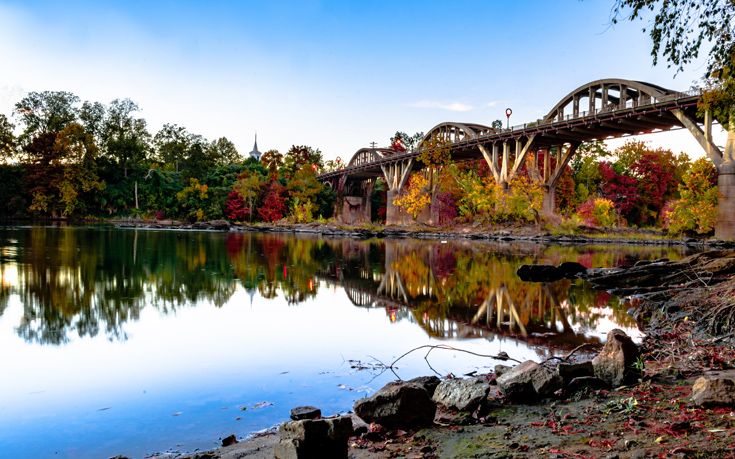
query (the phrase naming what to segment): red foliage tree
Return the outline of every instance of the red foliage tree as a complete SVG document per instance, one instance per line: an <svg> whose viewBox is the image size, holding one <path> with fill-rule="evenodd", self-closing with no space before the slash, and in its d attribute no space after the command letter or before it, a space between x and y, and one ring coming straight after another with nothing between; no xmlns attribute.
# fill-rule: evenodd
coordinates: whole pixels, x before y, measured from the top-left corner
<svg viewBox="0 0 735 459"><path fill-rule="evenodd" d="M263 220L269 222L276 221L284 217L286 210L285 198L282 196L285 189L274 180L269 186L262 204L258 211L258 216Z"/></svg>
<svg viewBox="0 0 735 459"><path fill-rule="evenodd" d="M675 178L676 166L664 155L659 150L646 152L632 164L633 173L639 178L638 184L639 198L636 206L634 219L637 224L642 225L656 223L667 200L674 197L678 188L678 184Z"/></svg>
<svg viewBox="0 0 735 459"><path fill-rule="evenodd" d="M636 178L623 175L617 173L610 162L602 161L599 165L599 169L602 179L600 190L603 197L613 202L619 214L628 219L640 197L638 189L638 181Z"/></svg>
<svg viewBox="0 0 735 459"><path fill-rule="evenodd" d="M249 210L245 203L237 191L232 190L228 195L228 199L225 204L224 215L229 219L235 221L245 221L249 214Z"/></svg>
<svg viewBox="0 0 735 459"><path fill-rule="evenodd" d="M562 210L566 209L573 210L575 206L575 183L572 177L573 171L571 167L567 166L560 177L556 187L555 202L556 208Z"/></svg>

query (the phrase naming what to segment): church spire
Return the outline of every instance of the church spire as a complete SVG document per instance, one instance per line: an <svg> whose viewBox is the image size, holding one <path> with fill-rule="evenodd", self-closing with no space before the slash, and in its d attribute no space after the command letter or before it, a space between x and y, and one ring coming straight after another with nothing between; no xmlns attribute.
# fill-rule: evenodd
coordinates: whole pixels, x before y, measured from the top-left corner
<svg viewBox="0 0 735 459"><path fill-rule="evenodd" d="M257 144L257 131L255 134L255 141L253 151L249 152L250 156L255 158L259 161L260 161L262 154L258 149Z"/></svg>

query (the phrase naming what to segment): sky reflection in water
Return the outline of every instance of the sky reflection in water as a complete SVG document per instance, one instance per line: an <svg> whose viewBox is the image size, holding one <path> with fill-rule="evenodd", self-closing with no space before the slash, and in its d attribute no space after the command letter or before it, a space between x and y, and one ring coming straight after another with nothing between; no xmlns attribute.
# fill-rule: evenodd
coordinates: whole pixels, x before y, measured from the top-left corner
<svg viewBox="0 0 735 459"><path fill-rule="evenodd" d="M593 290L582 281L562 281L551 284L521 283L513 273L520 264L578 261L590 267L632 264L636 259L679 258L685 254L677 249L629 247L550 247L502 243L329 239L270 234L122 230L106 227L0 228L0 339L2 378L0 397L0 451L16 458L98 458L123 454L138 458L152 452L213 447L220 437L263 429L287 419L290 408L306 404L319 406L325 415L348 411L355 401L397 377L393 373L355 369L349 360L388 364L408 350L426 344L447 344L487 355L504 351L516 359L540 359L570 350L584 341L599 342L616 325L636 334L633 323L615 297ZM451 351L435 351L428 360L439 375L489 371L498 362ZM399 361L397 373L403 379L433 373L419 351Z"/></svg>

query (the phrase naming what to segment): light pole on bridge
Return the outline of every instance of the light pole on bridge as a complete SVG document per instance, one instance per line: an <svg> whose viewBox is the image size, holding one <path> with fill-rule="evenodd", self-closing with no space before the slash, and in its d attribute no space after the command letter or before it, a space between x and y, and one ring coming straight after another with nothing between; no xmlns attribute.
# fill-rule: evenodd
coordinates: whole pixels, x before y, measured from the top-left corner
<svg viewBox="0 0 735 459"><path fill-rule="evenodd" d="M507 108L505 112L506 113L507 121L507 128L509 131L509 119L512 113L512 112L511 108Z"/></svg>

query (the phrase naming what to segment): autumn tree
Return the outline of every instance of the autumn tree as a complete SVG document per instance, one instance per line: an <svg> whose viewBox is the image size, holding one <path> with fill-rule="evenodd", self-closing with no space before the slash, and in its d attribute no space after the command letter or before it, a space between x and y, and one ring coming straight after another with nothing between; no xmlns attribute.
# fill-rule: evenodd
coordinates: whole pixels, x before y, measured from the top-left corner
<svg viewBox="0 0 735 459"><path fill-rule="evenodd" d="M278 182L277 180L272 180L268 186L262 203L258 210L258 216L263 220L267 222L271 222L279 220L284 216L287 209L284 196L285 190Z"/></svg>
<svg viewBox="0 0 735 459"><path fill-rule="evenodd" d="M271 175L276 174L279 168L283 166L283 155L276 150L267 150L261 157L261 163L270 171Z"/></svg>
<svg viewBox="0 0 735 459"><path fill-rule="evenodd" d="M189 221L193 222L206 220L206 215L205 210L208 206L209 202L208 186L199 182L197 178L190 178L189 186L184 188L181 192L177 193L177 198L183 210L183 214Z"/></svg>
<svg viewBox="0 0 735 459"><path fill-rule="evenodd" d="M316 171L309 167L303 167L295 172L287 184L286 189L289 194L288 204L296 221L300 222L304 221L309 222L313 217L313 213L316 208L316 197L324 187L316 178Z"/></svg>
<svg viewBox="0 0 735 459"><path fill-rule="evenodd" d="M433 200L438 190L446 168L450 165L452 160L449 139L439 136L434 136L422 144L417 160L423 162L425 167L422 173L426 176L428 189L430 194L430 198Z"/></svg>
<svg viewBox="0 0 735 459"><path fill-rule="evenodd" d="M694 162L684 176L679 188L681 199L675 202L664 211L664 218L667 228L671 233L676 234L687 231L693 231L699 234L704 234L713 231L717 218L718 192L716 167L706 158L700 158Z"/></svg>
<svg viewBox="0 0 735 459"><path fill-rule="evenodd" d="M309 146L297 146L293 145L285 155L283 168L287 175L290 176L294 175L297 171L305 167L314 168L318 171L323 170L324 166L323 156L319 149L316 150Z"/></svg>
<svg viewBox="0 0 735 459"><path fill-rule="evenodd" d="M431 200L430 196L427 190L429 182L423 174L415 173L410 176L408 183L402 192L393 198L393 204L398 207L411 216L416 219L421 211L430 204Z"/></svg>
<svg viewBox="0 0 735 459"><path fill-rule="evenodd" d="M58 158L63 158L64 166L63 178L60 183L52 184L57 188L62 207L62 215L67 216L74 214L77 210L84 211L86 203L97 198L96 192L101 191L105 186L104 182L99 179L97 172L97 159L99 151L92 134L87 133L79 123L72 123L59 133L56 139L54 147Z"/></svg>
<svg viewBox="0 0 735 459"><path fill-rule="evenodd" d="M248 173L244 173L238 176L238 179L233 188L233 190L237 192L241 199L248 204L247 211L247 215L250 221L252 221L253 205L258 199L260 192L263 187L262 178L261 174L255 171L251 171Z"/></svg>

